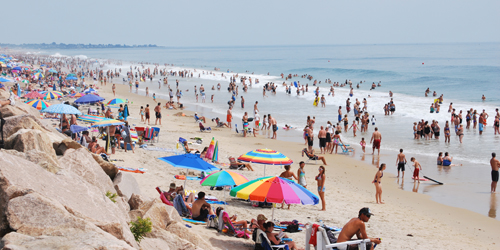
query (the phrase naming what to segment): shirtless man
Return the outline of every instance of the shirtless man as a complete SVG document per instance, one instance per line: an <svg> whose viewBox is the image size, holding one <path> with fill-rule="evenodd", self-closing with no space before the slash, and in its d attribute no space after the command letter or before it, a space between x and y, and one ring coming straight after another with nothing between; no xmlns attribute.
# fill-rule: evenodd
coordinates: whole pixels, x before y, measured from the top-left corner
<svg viewBox="0 0 500 250"><path fill-rule="evenodd" d="M145 110L145 119L144 123L146 124L147 121L148 125L150 124L150 113L149 104L147 104Z"/></svg>
<svg viewBox="0 0 500 250"><path fill-rule="evenodd" d="M159 120L159 124L161 125L161 103L157 103L159 104L154 108L156 120L155 121L155 126Z"/></svg>
<svg viewBox="0 0 500 250"><path fill-rule="evenodd" d="M405 166L405 165L407 162L406 157L405 159L405 154L403 154L403 149L400 149L400 153L397 156L396 164L397 166L398 174L397 179L398 177L399 179L400 171L402 171L402 178L404 178Z"/></svg>
<svg viewBox="0 0 500 250"><path fill-rule="evenodd" d="M277 139L277 129L278 131L277 123L274 117L271 117L270 113L268 116L269 123L273 126L272 127L273 135L271 139Z"/></svg>
<svg viewBox="0 0 500 250"><path fill-rule="evenodd" d="M492 169L491 174L492 179L491 188L491 193L495 193L496 191L497 184L499 179L499 174L500 162L497 158L496 160L496 153L492 153L492 159L490 160L490 164Z"/></svg>
<svg viewBox="0 0 500 250"><path fill-rule="evenodd" d="M203 192L199 192L198 195L198 199L194 202L192 204L192 216L193 220L202 221L207 221L208 215L210 215L214 214L211 208L211 205L206 202L205 199L205 193Z"/></svg>
<svg viewBox="0 0 500 250"><path fill-rule="evenodd" d="M325 151L326 145L326 131L322 125L318 134L320 149L320 153L322 154L326 153L326 149Z"/></svg>
<svg viewBox="0 0 500 250"><path fill-rule="evenodd" d="M228 124L228 127L231 128L232 128L232 107L231 105L227 111L227 116L226 120Z"/></svg>
<svg viewBox="0 0 500 250"><path fill-rule="evenodd" d="M256 101L254 105L254 114L259 112L259 110L257 106L258 105L258 101Z"/></svg>
<svg viewBox="0 0 500 250"><path fill-rule="evenodd" d="M369 208L365 207L360 210L357 218L353 218L347 223L344 226L338 237L337 243L340 243L350 241L353 236L356 235L358 239L368 239L371 241L366 244L367 249L374 249L372 243L379 244L382 242L379 238L368 238L366 231L365 223L369 221L370 217L374 214L371 213ZM351 245L353 246L347 245L349 246L340 246L336 248L343 250L346 249L357 249L357 245Z"/></svg>
<svg viewBox="0 0 500 250"><path fill-rule="evenodd" d="M377 127L375 127L375 130L372 135L370 142L371 144L373 141L373 151L372 153L373 155L376 148L378 151L378 156L380 153L380 145L382 137L380 132L379 132Z"/></svg>
<svg viewBox="0 0 500 250"><path fill-rule="evenodd" d="M245 138L246 136L249 125L248 122L248 114L249 113L245 112L243 118L242 117L243 123L243 134Z"/></svg>

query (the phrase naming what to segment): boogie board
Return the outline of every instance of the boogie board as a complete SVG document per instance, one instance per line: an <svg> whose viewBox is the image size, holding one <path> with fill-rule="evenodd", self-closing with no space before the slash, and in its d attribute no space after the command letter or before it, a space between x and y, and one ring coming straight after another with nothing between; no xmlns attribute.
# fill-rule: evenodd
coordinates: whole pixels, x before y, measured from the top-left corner
<svg viewBox="0 0 500 250"><path fill-rule="evenodd" d="M423 177L426 178L431 181L435 182L440 185L443 185L445 183L440 182L426 176Z"/></svg>
<svg viewBox="0 0 500 250"><path fill-rule="evenodd" d="M420 177L419 180L422 181L429 181L429 179L424 178ZM414 179L414 177L411 178Z"/></svg>
<svg viewBox="0 0 500 250"><path fill-rule="evenodd" d="M319 99L320 98L316 97L313 103L314 106L317 106L318 104Z"/></svg>

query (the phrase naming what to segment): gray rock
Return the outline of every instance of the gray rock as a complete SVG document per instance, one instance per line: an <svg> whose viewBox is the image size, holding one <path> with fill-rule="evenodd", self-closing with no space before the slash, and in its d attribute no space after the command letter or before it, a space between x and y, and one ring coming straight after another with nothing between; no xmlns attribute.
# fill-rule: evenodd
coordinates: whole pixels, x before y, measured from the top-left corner
<svg viewBox="0 0 500 250"><path fill-rule="evenodd" d="M26 104L21 101L16 101L15 105L7 105L0 107L0 117L5 118L13 116L23 115L26 114L30 114L34 116L39 116L39 113L40 114L38 110Z"/></svg>
<svg viewBox="0 0 500 250"><path fill-rule="evenodd" d="M32 150L25 152L21 152L14 150L2 150L3 152L20 157L36 164L37 164L48 171L53 173L57 173L60 169L59 162L55 160L49 155L45 152L37 150Z"/></svg>
<svg viewBox="0 0 500 250"><path fill-rule="evenodd" d="M103 160L101 156L96 154L92 154L92 155L94 159L101 167L108 176L113 180L118 172L119 172L118 168L113 164L104 160Z"/></svg>
<svg viewBox="0 0 500 250"><path fill-rule="evenodd" d="M127 203L128 201L132 195L133 194L140 195L141 193L140 188L138 183L132 174L123 172L119 172L115 177L113 180L113 184L116 191L117 191L118 195L122 196L126 199Z"/></svg>
<svg viewBox="0 0 500 250"><path fill-rule="evenodd" d="M198 249L197 246L187 240L180 237L176 234L167 231L163 229L157 227L153 227L152 232L146 234L145 237L150 238L159 239L168 242L170 250L194 250ZM209 245L201 247L203 249L212 249L210 248L205 248L210 246ZM141 241L141 245L142 247L142 243Z"/></svg>
<svg viewBox="0 0 500 250"><path fill-rule="evenodd" d="M53 145L49 143L49 139L45 133L39 130L33 129L20 129L5 140L5 149L14 149L21 152L27 152L31 150L36 150L44 152L50 157L57 161L57 157L54 150L52 146Z"/></svg>
<svg viewBox="0 0 500 250"><path fill-rule="evenodd" d="M7 138L21 129L35 129L46 132L50 132L48 130L44 129L35 116L25 114L23 115L13 116L5 118L4 133L4 137Z"/></svg>
<svg viewBox="0 0 500 250"><path fill-rule="evenodd" d="M53 147L56 152L57 155L64 155L67 149L78 149L83 148L83 146L77 142L69 138L66 138L59 142L53 142Z"/></svg>
<svg viewBox="0 0 500 250"><path fill-rule="evenodd" d="M179 222L173 222L168 225L166 230L169 232L178 236L181 238L190 242L196 246L206 250L209 250L214 249L207 241L197 234L191 231L184 225Z"/></svg>

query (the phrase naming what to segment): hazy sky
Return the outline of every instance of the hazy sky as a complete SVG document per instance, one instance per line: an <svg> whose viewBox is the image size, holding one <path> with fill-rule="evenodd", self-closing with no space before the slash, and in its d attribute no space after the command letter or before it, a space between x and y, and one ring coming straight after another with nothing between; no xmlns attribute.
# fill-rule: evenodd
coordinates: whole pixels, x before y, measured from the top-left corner
<svg viewBox="0 0 500 250"><path fill-rule="evenodd" d="M197 46L339 44L484 42L500 42L500 0L473 0L469 1L451 0L348 0L300 1L294 0L280 1L268 0L232 1L206 0L84 0L80 1L70 0L30 0L26 1L1 1L2 23L0 43L71 43L154 44L166 46Z"/></svg>

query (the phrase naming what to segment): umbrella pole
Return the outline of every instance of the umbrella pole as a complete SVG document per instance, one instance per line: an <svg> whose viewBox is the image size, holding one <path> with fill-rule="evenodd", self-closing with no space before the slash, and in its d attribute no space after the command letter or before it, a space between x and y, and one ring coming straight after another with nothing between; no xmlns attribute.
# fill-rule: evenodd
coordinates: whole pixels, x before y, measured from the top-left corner
<svg viewBox="0 0 500 250"><path fill-rule="evenodd" d="M225 190L225 186L224 189L224 193L223 191L224 195L224 211L226 211L226 199Z"/></svg>
<svg viewBox="0 0 500 250"><path fill-rule="evenodd" d="M274 222L274 208L276 204L274 203L272 203L272 220L270 221Z"/></svg>
<svg viewBox="0 0 500 250"><path fill-rule="evenodd" d="M265 171L266 173L266 168L267 164L265 164L264 171L264 178L266 176Z"/></svg>
<svg viewBox="0 0 500 250"><path fill-rule="evenodd" d="M184 187L183 186L184 190L186 190L186 185L188 173L188 169L186 169L186 173L185 177L187 178L185 178ZM185 196L185 191L184 193Z"/></svg>
<svg viewBox="0 0 500 250"><path fill-rule="evenodd" d="M105 150L107 155L108 153L108 152L110 141L109 127L110 126L106 127L106 134L107 134L106 139L106 143Z"/></svg>

